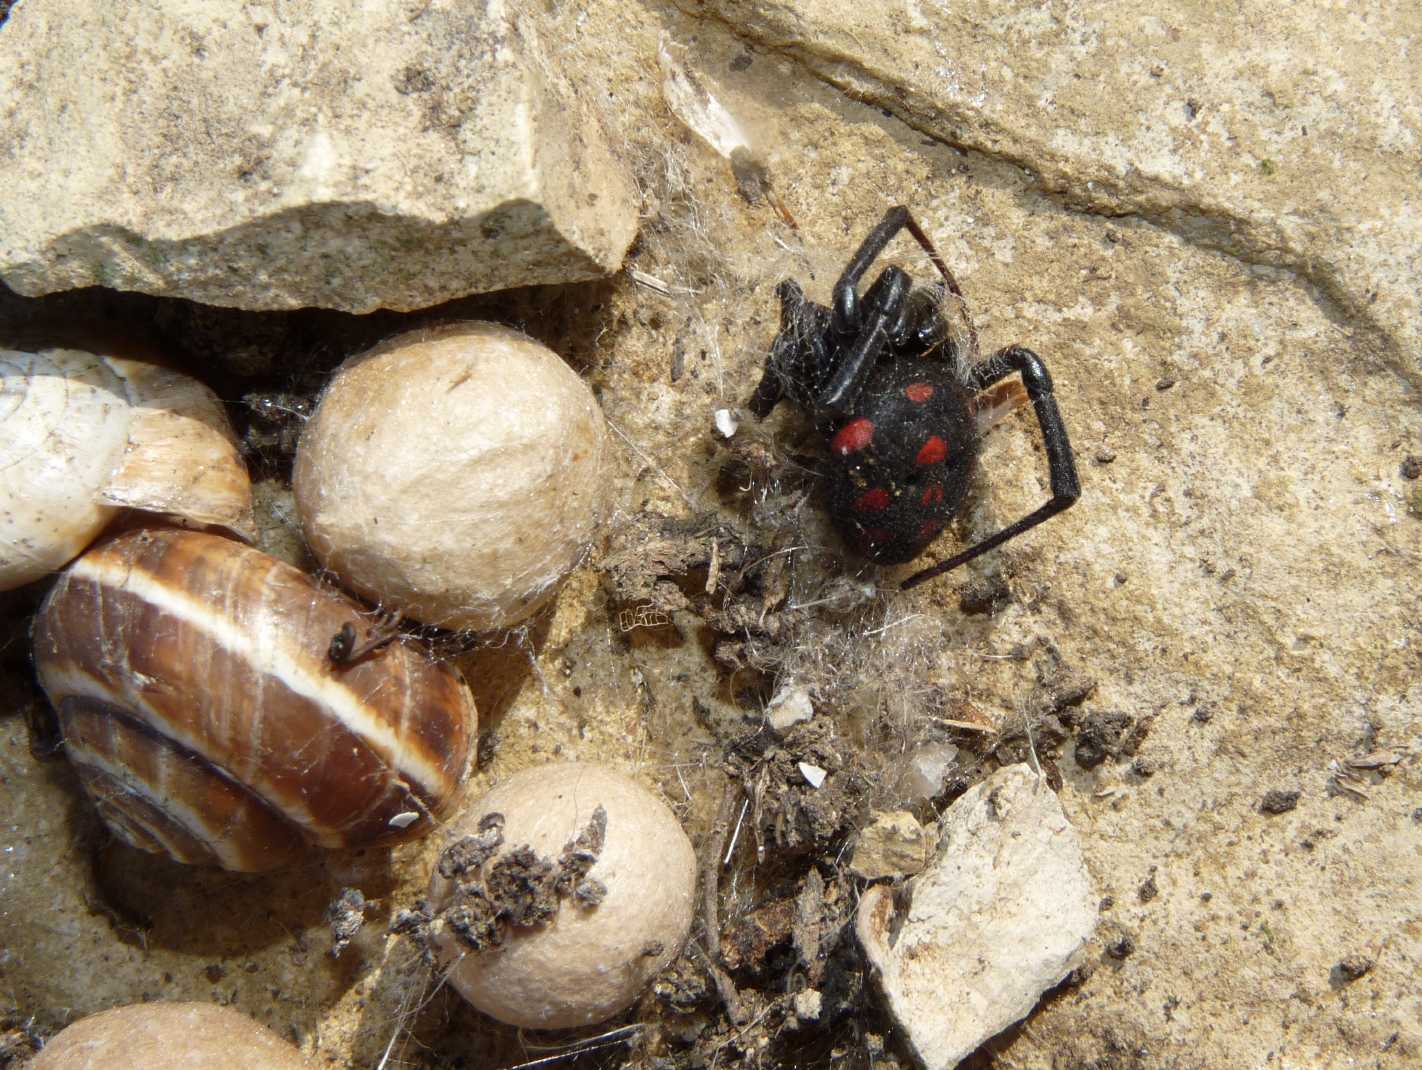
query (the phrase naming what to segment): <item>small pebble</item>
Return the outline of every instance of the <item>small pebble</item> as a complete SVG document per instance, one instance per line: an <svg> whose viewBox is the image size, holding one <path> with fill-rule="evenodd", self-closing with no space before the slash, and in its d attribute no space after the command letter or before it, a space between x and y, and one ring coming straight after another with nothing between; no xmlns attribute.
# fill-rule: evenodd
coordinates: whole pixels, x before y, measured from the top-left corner
<svg viewBox="0 0 1422 1070"><path fill-rule="evenodd" d="M1332 968L1331 973L1335 979L1344 982L1356 981L1372 970L1374 964L1373 960L1361 955L1351 955L1346 957Z"/></svg>
<svg viewBox="0 0 1422 1070"><path fill-rule="evenodd" d="M1156 382L1155 387L1157 391L1166 391L1173 387L1178 381L1172 377L1163 377Z"/></svg>
<svg viewBox="0 0 1422 1070"><path fill-rule="evenodd" d="M1096 451L1093 458L1096 464L1105 465L1112 463L1116 459L1117 455L1115 451L1104 446Z"/></svg>
<svg viewBox="0 0 1422 1070"><path fill-rule="evenodd" d="M782 735L796 724L811 720L814 715L814 708L810 697L805 688L786 684L768 703L766 712L768 725L777 735Z"/></svg>
<svg viewBox="0 0 1422 1070"><path fill-rule="evenodd" d="M799 762L798 768L804 778L812 787L818 789L823 783L828 773L823 768L804 762Z"/></svg>
<svg viewBox="0 0 1422 1070"><path fill-rule="evenodd" d="M1123 935L1121 938L1107 945L1106 952L1110 957L1119 961L1125 959L1135 951L1136 946L1131 937Z"/></svg>
<svg viewBox="0 0 1422 1070"><path fill-rule="evenodd" d="M1266 792L1260 804L1261 811L1268 814L1281 814L1295 809L1302 793L1297 790L1288 791L1275 789Z"/></svg>

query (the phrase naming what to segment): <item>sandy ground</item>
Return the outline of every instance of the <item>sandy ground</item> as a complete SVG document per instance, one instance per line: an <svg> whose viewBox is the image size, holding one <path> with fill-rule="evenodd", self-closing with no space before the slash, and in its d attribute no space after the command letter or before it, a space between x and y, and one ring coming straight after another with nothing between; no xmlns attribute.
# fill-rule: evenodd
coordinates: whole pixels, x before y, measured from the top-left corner
<svg viewBox="0 0 1422 1070"><path fill-rule="evenodd" d="M1080 465L1085 494L1076 508L958 576L899 594L901 570L868 569L841 549L812 499L761 530L771 551L795 547L795 590L813 593L844 574L878 588L854 613L816 619L811 650L785 651L769 683L801 682L876 776L965 708L1009 734L1031 717L1041 680L1062 666L1095 680L1081 718L1123 713L1135 735L1129 749L1086 769L1068 740L1048 752L1101 898L1101 921L1078 977L980 1055L976 1065L1009 1067L1404 1067L1422 1061L1422 783L1422 640L1418 612L1422 484L1401 471L1422 449L1415 337L1395 325L1422 311L1376 256L1381 312L1351 306L1346 280L1367 272L1368 244L1302 243L1264 256L1190 224L1219 206L1178 183L1172 205L1102 207L1086 189L1094 163L1031 165L1033 115L994 135L1027 149L986 151L992 109L966 110L958 139L935 133L909 76L897 112L855 64L795 43L781 11L730 25L674 10L617 2L585 15L554 12L585 83L611 87L607 122L647 199L643 235L630 263L671 289L665 295L629 279L482 298L441 310L515 322L563 353L599 393L619 454L608 540L537 627L469 660L486 732L474 790L552 756L605 760L657 784L698 836L719 800L715 723L752 723L765 696L710 658L704 623L689 613L643 628L611 599L599 565L634 536L638 512L758 521L719 485L729 454L712 414L745 403L776 327L775 283L792 275L822 302L847 255L889 204L910 204L963 284L986 349L1024 342L1048 360ZM0 1010L44 1033L79 1015L133 999L216 999L246 1010L334 1066L510 1065L540 1055L439 993L419 1012L427 981L412 950L382 935L383 921L420 895L436 846L321 858L261 879L181 870L107 842L62 763L35 760L22 714L35 699L25 665L30 591L7 596L0 756ZM726 163L680 127L660 103L655 48L667 30L746 127L796 228L767 204L746 204ZM1040 503L1047 480L1034 423L1019 413L990 436L971 509L930 554L938 558ZM206 333L183 311L157 320L187 346L208 338L234 404L244 386L221 353L297 319L226 317ZM343 886L381 902L361 944L332 962L323 910ZM8 323L80 307L143 322L151 302L92 295L0 305ZM813 453L812 437L791 412L738 433L785 456ZM396 321L305 316L301 331L330 327L341 341L311 346L321 360ZM991 614L964 612L960 589L983 580L1006 586ZM293 550L274 489L266 543ZM1372 208L1381 218L1413 212L1400 185ZM1223 183L1229 161L1202 148L1197 167ZM730 914L754 902L750 876L729 894ZM895 251L917 276L928 268L907 242ZM1292 808L1262 805L1268 792L1299 793ZM1339 153L1366 153L1340 129ZM895 801L881 775L873 803ZM1093 93L1110 112L1110 82Z"/></svg>

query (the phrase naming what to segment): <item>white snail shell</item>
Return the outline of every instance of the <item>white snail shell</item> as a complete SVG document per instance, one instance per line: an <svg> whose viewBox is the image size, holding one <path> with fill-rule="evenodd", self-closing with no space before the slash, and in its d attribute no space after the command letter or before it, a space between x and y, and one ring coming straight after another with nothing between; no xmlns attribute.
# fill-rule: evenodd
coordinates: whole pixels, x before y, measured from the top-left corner
<svg viewBox="0 0 1422 1070"><path fill-rule="evenodd" d="M210 389L188 376L151 363L66 348L0 349L0 590L22 586L65 564L88 545L122 508L139 509L198 524L221 526L247 539L253 533L250 481L220 401Z"/></svg>
<svg viewBox="0 0 1422 1070"><path fill-rule="evenodd" d="M36 617L35 648L38 678L58 713L65 749L106 823L126 842L189 863L211 863L235 870L263 870L281 864L310 843L328 847L370 846L423 835L452 801L469 767L476 725L474 702L461 677L406 645L395 642L348 665L331 663L330 640L347 623L361 621L360 607L271 556L219 535L152 528L120 535L92 547L62 574Z"/></svg>

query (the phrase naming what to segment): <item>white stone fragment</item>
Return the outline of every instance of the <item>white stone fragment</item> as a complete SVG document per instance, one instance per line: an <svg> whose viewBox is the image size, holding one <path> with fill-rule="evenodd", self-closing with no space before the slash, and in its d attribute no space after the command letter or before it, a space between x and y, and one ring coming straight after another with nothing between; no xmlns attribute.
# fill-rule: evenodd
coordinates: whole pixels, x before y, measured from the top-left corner
<svg viewBox="0 0 1422 1070"><path fill-rule="evenodd" d="M475 292L586 279L617 271L637 227L637 202L631 181L611 152L598 121L577 102L558 68L558 42L541 37L536 7L495 0L415 5L325 0L281 7L174 0L99 5L85 0L47 0L13 8L0 40L0 278L28 297L94 284L245 309L335 308L353 312L417 309Z"/></svg>
<svg viewBox="0 0 1422 1070"><path fill-rule="evenodd" d="M924 873L910 883L911 903L901 925L895 922L893 889L879 884L865 891L857 917L857 933L879 980L888 1008L926 1070L950 1070L987 1040L1029 1013L1042 993L1067 977L1097 921L1097 906L1075 834L1051 788L1023 763L1001 769L957 800L941 819L939 853Z"/></svg>
<svg viewBox="0 0 1422 1070"><path fill-rule="evenodd" d="M736 434L739 427L739 419L733 411L727 408L722 408L715 411L714 418L716 428L723 437L728 439Z"/></svg>
<svg viewBox="0 0 1422 1070"><path fill-rule="evenodd" d="M849 866L852 873L866 880L911 876L921 871L927 862L932 843L929 834L908 811L877 812L872 822L860 832Z"/></svg>
<svg viewBox="0 0 1422 1070"><path fill-rule="evenodd" d="M780 736L796 724L811 720L814 715L814 709L808 690L788 683L779 690L767 705L767 722L770 728Z"/></svg>
<svg viewBox="0 0 1422 1070"><path fill-rule="evenodd" d="M806 989L796 994L793 999L793 1008L796 1016L803 1021L818 1021L823 1008L823 997L820 991L813 989Z"/></svg>
<svg viewBox="0 0 1422 1070"><path fill-rule="evenodd" d="M818 789L823 783L827 775L826 770L810 763L800 762L798 768L805 780L814 788Z"/></svg>
<svg viewBox="0 0 1422 1070"><path fill-rule="evenodd" d="M957 764L958 748L952 744L939 742L925 744L916 748L910 753L899 783L899 788L907 802L917 802L933 798L943 791L947 778Z"/></svg>

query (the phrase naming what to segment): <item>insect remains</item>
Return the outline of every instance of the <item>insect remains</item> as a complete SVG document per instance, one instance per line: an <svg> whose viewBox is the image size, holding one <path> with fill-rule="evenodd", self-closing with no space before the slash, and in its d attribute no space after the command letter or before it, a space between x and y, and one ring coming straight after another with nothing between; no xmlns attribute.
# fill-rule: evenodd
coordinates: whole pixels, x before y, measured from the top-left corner
<svg viewBox="0 0 1422 1070"><path fill-rule="evenodd" d="M332 637L326 654L333 665L339 667L351 665L395 640L399 634L399 615L392 613L383 613L367 628L364 640L360 640L354 622L347 621Z"/></svg>

